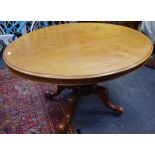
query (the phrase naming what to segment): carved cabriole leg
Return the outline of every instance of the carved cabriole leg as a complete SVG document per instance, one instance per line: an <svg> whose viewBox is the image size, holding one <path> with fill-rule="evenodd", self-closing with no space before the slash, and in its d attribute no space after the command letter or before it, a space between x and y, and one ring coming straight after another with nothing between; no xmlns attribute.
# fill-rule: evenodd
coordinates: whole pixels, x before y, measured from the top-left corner
<svg viewBox="0 0 155 155"><path fill-rule="evenodd" d="M46 91L45 94L46 99L50 99L50 100L59 95L66 87L62 86L57 86L57 90L54 92L50 91Z"/></svg>
<svg viewBox="0 0 155 155"><path fill-rule="evenodd" d="M115 111L117 115L118 113L120 116L123 112L123 107L122 107L118 105L113 104L110 100L109 97L109 92L107 88L99 86L96 86L95 91L95 92L103 102L105 105L106 106L111 109Z"/></svg>
<svg viewBox="0 0 155 155"><path fill-rule="evenodd" d="M61 133L67 133L69 123L70 123L72 117L75 110L76 102L77 104L80 95L78 90L76 89L74 89L71 95L68 100L69 101L70 107L62 121L62 122L57 125L58 132Z"/></svg>
<svg viewBox="0 0 155 155"><path fill-rule="evenodd" d="M65 116L61 122L57 126L57 133L66 133L68 126L70 122L75 109L76 103L77 103L79 98L81 95L85 95L96 94L102 100L106 107L110 108L111 109L117 113L115 114L119 114L119 115L123 113L123 108L121 106L117 105L115 105L110 101L109 96L109 92L107 88L100 86L99 86L95 84L91 84L93 85L89 85L73 86L57 86L57 89L55 93L48 91L46 92L45 97L48 99L52 99L60 94L63 90L67 88L72 89L73 92L72 93L68 100L69 100L70 107L65 115Z"/></svg>

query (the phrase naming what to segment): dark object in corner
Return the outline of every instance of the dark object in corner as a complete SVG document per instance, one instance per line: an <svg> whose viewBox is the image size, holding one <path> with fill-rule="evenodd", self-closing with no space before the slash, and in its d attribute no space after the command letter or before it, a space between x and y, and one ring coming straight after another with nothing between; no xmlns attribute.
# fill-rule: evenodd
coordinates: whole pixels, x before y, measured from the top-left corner
<svg viewBox="0 0 155 155"><path fill-rule="evenodd" d="M153 53L148 61L145 66L155 70L155 54Z"/></svg>
<svg viewBox="0 0 155 155"><path fill-rule="evenodd" d="M2 57L4 50L6 47L6 45L3 40L0 40L0 57Z"/></svg>

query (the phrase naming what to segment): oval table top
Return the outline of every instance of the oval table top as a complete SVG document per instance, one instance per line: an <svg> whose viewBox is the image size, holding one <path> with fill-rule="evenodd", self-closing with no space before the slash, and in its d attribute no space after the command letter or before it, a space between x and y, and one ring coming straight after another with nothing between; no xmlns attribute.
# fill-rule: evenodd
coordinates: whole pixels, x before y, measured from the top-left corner
<svg viewBox="0 0 155 155"><path fill-rule="evenodd" d="M147 61L150 56L152 52L153 47L152 43L149 38L140 32L127 27L110 24L96 23L76 23L72 24L66 24L54 26L37 30L23 36L17 39L9 45L7 47L3 55L4 60L8 66L10 68L16 72L20 73L24 75L29 76L40 79L46 79L50 80L54 79L56 83L61 83L66 80L69 85L70 81L74 83L79 80L88 80L91 84L91 79L100 79L101 82L104 77L125 72L142 65Z"/></svg>

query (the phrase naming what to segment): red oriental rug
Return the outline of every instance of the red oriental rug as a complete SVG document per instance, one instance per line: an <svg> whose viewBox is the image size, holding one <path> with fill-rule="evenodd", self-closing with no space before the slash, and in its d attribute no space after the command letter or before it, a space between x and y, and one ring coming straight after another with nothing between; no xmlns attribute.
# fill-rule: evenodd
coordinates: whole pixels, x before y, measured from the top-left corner
<svg viewBox="0 0 155 155"><path fill-rule="evenodd" d="M8 69L1 69L0 72L0 134L6 133L11 134L23 134L34 133L41 134L56 133L56 125L61 121L64 116L67 109L69 108L67 102L62 100L62 96L57 96L56 100L50 101L45 99L44 94L46 90L54 90L56 89L55 85L40 83L27 80L20 78L11 73ZM76 133L75 125L71 125L69 129L69 133Z"/></svg>

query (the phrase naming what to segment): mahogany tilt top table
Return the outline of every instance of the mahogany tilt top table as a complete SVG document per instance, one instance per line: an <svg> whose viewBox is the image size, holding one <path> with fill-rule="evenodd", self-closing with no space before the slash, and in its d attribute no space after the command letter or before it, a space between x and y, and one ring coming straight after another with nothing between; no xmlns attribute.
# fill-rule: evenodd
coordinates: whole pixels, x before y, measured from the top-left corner
<svg viewBox="0 0 155 155"><path fill-rule="evenodd" d="M57 92L52 92L48 91L44 94L47 99L51 99L61 93L66 87L73 90L69 100L70 104L76 103L80 95L87 95L93 93L99 96L105 105L113 110L118 114L122 114L123 108L120 106L113 104L109 99L108 89L96 84L99 82L116 78L126 74L144 65L152 53L153 45L149 38L140 32L127 27L109 24L89 23L76 23L72 24L67 24L54 26L34 31L26 35L21 37L8 45L3 55L3 59L11 71L22 77L42 82L47 82L57 84ZM72 111L74 106L71 109L66 115L60 124L58 124L58 131L63 133L71 119Z"/></svg>

